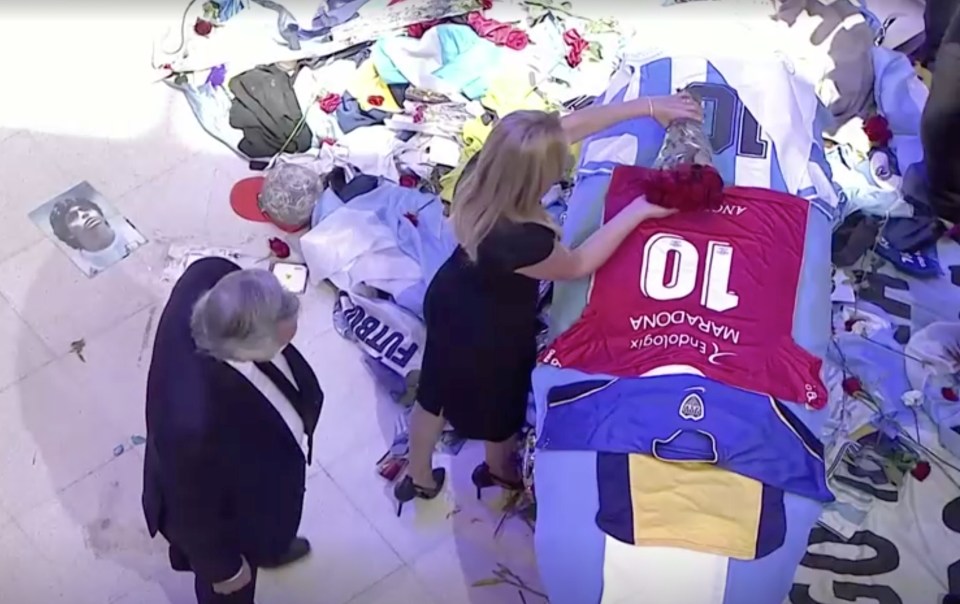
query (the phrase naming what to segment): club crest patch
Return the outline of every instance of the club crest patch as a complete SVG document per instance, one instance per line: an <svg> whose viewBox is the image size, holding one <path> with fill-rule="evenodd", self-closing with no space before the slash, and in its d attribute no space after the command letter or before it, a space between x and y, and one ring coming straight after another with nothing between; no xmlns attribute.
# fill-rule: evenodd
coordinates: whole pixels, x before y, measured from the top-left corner
<svg viewBox="0 0 960 604"><path fill-rule="evenodd" d="M679 414L681 418L689 420L698 421L704 418L704 402L698 393L689 393L683 400L679 409Z"/></svg>

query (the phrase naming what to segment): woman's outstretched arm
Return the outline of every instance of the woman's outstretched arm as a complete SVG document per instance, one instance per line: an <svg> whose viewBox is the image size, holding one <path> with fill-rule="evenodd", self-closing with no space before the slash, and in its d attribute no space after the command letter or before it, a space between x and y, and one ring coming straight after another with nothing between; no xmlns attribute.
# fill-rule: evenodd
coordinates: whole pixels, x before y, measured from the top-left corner
<svg viewBox="0 0 960 604"><path fill-rule="evenodd" d="M571 145L613 125L628 120L643 117L653 117L664 126L676 119L686 118L702 121L702 107L693 98L685 94L657 97L641 97L627 102L587 107L569 114L561 118L561 124Z"/></svg>

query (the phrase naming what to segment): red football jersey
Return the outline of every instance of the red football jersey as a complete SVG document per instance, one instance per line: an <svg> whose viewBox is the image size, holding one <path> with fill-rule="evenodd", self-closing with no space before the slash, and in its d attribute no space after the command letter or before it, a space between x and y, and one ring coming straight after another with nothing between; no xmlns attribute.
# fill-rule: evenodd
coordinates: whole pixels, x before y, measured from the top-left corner
<svg viewBox="0 0 960 604"><path fill-rule="evenodd" d="M618 376L638 376L662 366L688 365L707 376L736 387L771 395L783 401L803 403L819 409L827 403L827 393L820 379L821 360L798 346L792 338L793 316L802 263L809 201L788 194L752 187L727 187L722 204L717 210L679 214L641 224L593 278L589 300L579 320L547 349L540 361L558 366ZM646 168L622 166L615 168L605 202L604 220L608 220L643 192Z"/></svg>

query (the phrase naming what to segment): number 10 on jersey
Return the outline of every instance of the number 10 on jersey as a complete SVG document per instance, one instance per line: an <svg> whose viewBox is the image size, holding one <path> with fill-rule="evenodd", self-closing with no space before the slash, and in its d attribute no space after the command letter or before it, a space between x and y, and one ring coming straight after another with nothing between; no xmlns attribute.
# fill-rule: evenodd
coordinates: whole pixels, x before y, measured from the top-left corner
<svg viewBox="0 0 960 604"><path fill-rule="evenodd" d="M739 296L729 288L734 250L728 242L709 240L704 256L705 261L701 264L701 253L694 244L678 235L661 233L653 236L645 243L640 278L641 291L644 295L658 301L680 300L690 296L696 287L698 273L702 270L703 277L700 295L700 305L707 309L719 313L736 308L739 304Z"/></svg>

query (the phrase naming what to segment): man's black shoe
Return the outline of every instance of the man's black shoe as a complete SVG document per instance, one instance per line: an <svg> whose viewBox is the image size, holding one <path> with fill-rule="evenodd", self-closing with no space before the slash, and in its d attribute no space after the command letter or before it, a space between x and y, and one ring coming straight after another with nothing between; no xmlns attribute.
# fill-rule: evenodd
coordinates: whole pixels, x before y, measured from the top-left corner
<svg viewBox="0 0 960 604"><path fill-rule="evenodd" d="M288 550L275 561L268 563L260 564L260 567L268 569L278 568L300 560L307 556L311 550L310 542L306 539L301 537L296 537L292 542Z"/></svg>

